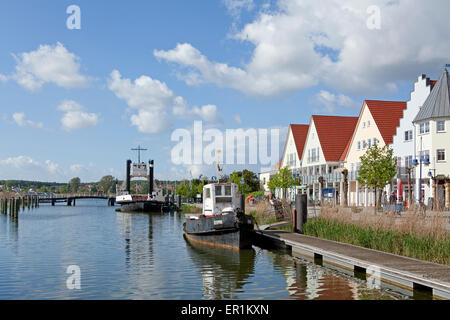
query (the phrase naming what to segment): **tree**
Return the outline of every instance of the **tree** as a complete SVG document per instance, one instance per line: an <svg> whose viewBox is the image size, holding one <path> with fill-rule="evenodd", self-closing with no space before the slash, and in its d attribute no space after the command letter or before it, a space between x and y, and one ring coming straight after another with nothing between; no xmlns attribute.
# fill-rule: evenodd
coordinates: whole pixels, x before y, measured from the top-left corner
<svg viewBox="0 0 450 320"><path fill-rule="evenodd" d="M257 176L254 172L245 169L242 171L236 171L231 174L229 179L228 181L234 183L238 185L240 191L241 191L243 187L244 193L244 194L248 194L252 192L259 191L260 187L259 180ZM244 185L241 182L243 176L244 181Z"/></svg>
<svg viewBox="0 0 450 320"><path fill-rule="evenodd" d="M116 180L113 176L109 175L101 178L101 179L98 183L98 189L103 191L106 194L110 193L114 193L115 191Z"/></svg>
<svg viewBox="0 0 450 320"><path fill-rule="evenodd" d="M393 157L393 150L385 146L381 149L376 145L374 145L366 151L366 152L361 158L361 166L359 170L359 175L358 182L364 186L374 188L377 196L376 197L375 209L381 204L381 190L396 176L397 162L396 157Z"/></svg>
<svg viewBox="0 0 450 320"><path fill-rule="evenodd" d="M70 192L72 192L76 193L79 189L81 182L79 177L74 177L76 178L72 178L69 183L69 188Z"/></svg>
<svg viewBox="0 0 450 320"><path fill-rule="evenodd" d="M283 199L287 198L286 197L286 190L289 188L293 187L295 183L295 179L292 176L292 174L288 166L286 166L278 171L278 173L271 178L268 183L268 187L272 190L277 189L282 189L283 191Z"/></svg>

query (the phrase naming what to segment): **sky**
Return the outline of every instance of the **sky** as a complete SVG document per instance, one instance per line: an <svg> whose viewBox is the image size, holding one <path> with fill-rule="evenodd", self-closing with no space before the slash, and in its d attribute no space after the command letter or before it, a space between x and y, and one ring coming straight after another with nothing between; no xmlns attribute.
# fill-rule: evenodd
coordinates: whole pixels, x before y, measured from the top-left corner
<svg viewBox="0 0 450 320"><path fill-rule="evenodd" d="M281 155L289 123L308 124L312 114L358 116L364 99L407 101L418 76L422 74L437 79L446 63L450 63L450 3L445 0L424 1L418 0L346 0L290 0L102 1L73 0L9 1L0 0L0 179L19 179L64 182L79 176L83 182L96 181L108 174L124 179L126 159L138 160L136 153L130 150L140 145L148 150L141 153L141 159L155 159L155 176L159 179L181 179L216 175L216 165L208 161L175 162L173 153L179 142L173 135L180 131L194 134L197 123L201 123L203 132L226 135L227 130L268 130L279 134L268 144L272 152L270 163L259 156L256 162L250 161L251 140L244 147L247 157L245 162L221 160L226 174L244 168L257 171L274 164ZM201 148L191 150L192 159L209 144L205 139ZM257 142L260 151L260 137Z"/></svg>

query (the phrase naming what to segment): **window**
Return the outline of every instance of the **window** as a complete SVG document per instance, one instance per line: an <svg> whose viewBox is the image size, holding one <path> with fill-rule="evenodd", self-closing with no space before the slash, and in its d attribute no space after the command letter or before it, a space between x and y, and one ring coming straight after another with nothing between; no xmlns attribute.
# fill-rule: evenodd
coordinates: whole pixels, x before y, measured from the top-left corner
<svg viewBox="0 0 450 320"><path fill-rule="evenodd" d="M363 128L367 127L366 126L366 122L363 122Z"/></svg>
<svg viewBox="0 0 450 320"><path fill-rule="evenodd" d="M205 197L206 199L211 198L211 189L209 188L207 188L205 189L206 193Z"/></svg>
<svg viewBox="0 0 450 320"><path fill-rule="evenodd" d="M231 196L231 186L225 186L225 196Z"/></svg>
<svg viewBox="0 0 450 320"><path fill-rule="evenodd" d="M222 195L222 187L220 186L215 186L215 195L218 196Z"/></svg>
<svg viewBox="0 0 450 320"><path fill-rule="evenodd" d="M413 162L412 157L413 156L406 156L405 159L405 167L411 167L412 165L412 160Z"/></svg>
<svg viewBox="0 0 450 320"><path fill-rule="evenodd" d="M375 138L373 138L373 144L374 146L377 145L377 139Z"/></svg>
<svg viewBox="0 0 450 320"><path fill-rule="evenodd" d="M362 142L363 145L363 149L366 149L367 145L366 140L363 140L363 144Z"/></svg>
<svg viewBox="0 0 450 320"><path fill-rule="evenodd" d="M437 149L437 161L440 162L446 161L445 154L445 149Z"/></svg>
<svg viewBox="0 0 450 320"><path fill-rule="evenodd" d="M370 123L371 124L369 120L367 123L367 127L370 127Z"/></svg>
<svg viewBox="0 0 450 320"><path fill-rule="evenodd" d="M419 152L420 159L423 161L425 161L425 159L429 159L427 160L431 159L429 157L429 150L427 150L425 151Z"/></svg>
<svg viewBox="0 0 450 320"><path fill-rule="evenodd" d="M371 148L372 142L372 141L370 138L368 141L368 148Z"/></svg>
<svg viewBox="0 0 450 320"><path fill-rule="evenodd" d="M361 148L361 143L359 140L357 143L357 150L360 150Z"/></svg>
<svg viewBox="0 0 450 320"><path fill-rule="evenodd" d="M445 122L444 120L441 120L437 121L437 132L445 132Z"/></svg>
<svg viewBox="0 0 450 320"><path fill-rule="evenodd" d="M430 122L424 122L426 123L421 123L420 126L420 134L426 134L430 132Z"/></svg>
<svg viewBox="0 0 450 320"><path fill-rule="evenodd" d="M405 131L405 141L409 141L413 140L413 131L411 130L407 130L409 131Z"/></svg>

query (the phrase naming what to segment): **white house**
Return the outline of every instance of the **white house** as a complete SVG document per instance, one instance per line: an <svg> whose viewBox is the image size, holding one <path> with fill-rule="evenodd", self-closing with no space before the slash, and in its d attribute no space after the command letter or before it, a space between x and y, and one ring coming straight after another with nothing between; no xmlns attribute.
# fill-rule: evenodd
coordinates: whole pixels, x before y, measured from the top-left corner
<svg viewBox="0 0 450 320"><path fill-rule="evenodd" d="M370 206L375 204L375 196L374 191L360 185L357 179L359 169L361 164L360 159L372 145L377 145L381 147L392 144L394 134L401 118L407 102L392 101L365 100L362 107L355 129L346 149L340 160L344 162L344 166L349 172L348 179L349 183L348 194L348 201L349 205L363 206Z"/></svg>
<svg viewBox="0 0 450 320"><path fill-rule="evenodd" d="M429 204L429 198L435 198L442 201L446 195L448 203L450 199L450 190L444 188L445 177L450 176L450 163L449 159L450 145L450 81L447 70L445 67L442 75L434 86L431 92L416 116L413 121L414 127L416 167L415 173L416 179L416 192L418 195L417 199L426 204ZM436 177L439 179L432 179ZM435 180L437 184L435 187Z"/></svg>
<svg viewBox="0 0 450 320"><path fill-rule="evenodd" d="M307 190L309 200L322 200L322 190L320 190L320 183L319 179L323 178L323 188L331 188L338 193L342 191L342 174L335 171L341 164L340 159L347 146L348 142L354 131L358 118L354 117L324 116L313 115L311 119L309 127L303 152L302 166L300 172L302 179L302 183Z"/></svg>
<svg viewBox="0 0 450 320"><path fill-rule="evenodd" d="M394 156L398 157L398 173L394 183L390 186L389 191L395 191L399 201L403 200L408 201L409 197L408 174L406 169L412 167L416 152L414 141L414 126L413 121L419 112L421 107L429 95L436 82L431 80L424 75L420 75L414 85L414 89L411 93L410 98L404 111L403 116L400 120L399 126L396 130L396 134L393 138L392 148L394 152ZM415 170L411 170L411 187L413 194L413 199L417 199L417 195L414 191L415 185Z"/></svg>

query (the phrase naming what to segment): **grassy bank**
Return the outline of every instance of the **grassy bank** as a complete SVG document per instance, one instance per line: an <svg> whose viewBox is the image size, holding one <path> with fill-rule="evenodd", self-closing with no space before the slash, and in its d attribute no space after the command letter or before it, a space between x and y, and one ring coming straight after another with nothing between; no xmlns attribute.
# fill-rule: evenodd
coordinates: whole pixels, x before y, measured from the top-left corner
<svg viewBox="0 0 450 320"><path fill-rule="evenodd" d="M304 227L305 234L312 236L359 246L409 257L427 261L450 265L450 237L441 235L437 236L420 236L410 233L402 232L371 227L365 227L324 218L315 218L309 220Z"/></svg>
<svg viewBox="0 0 450 320"><path fill-rule="evenodd" d="M180 209L180 212L185 213L202 213L202 208L198 207L194 205L184 204L183 203Z"/></svg>

